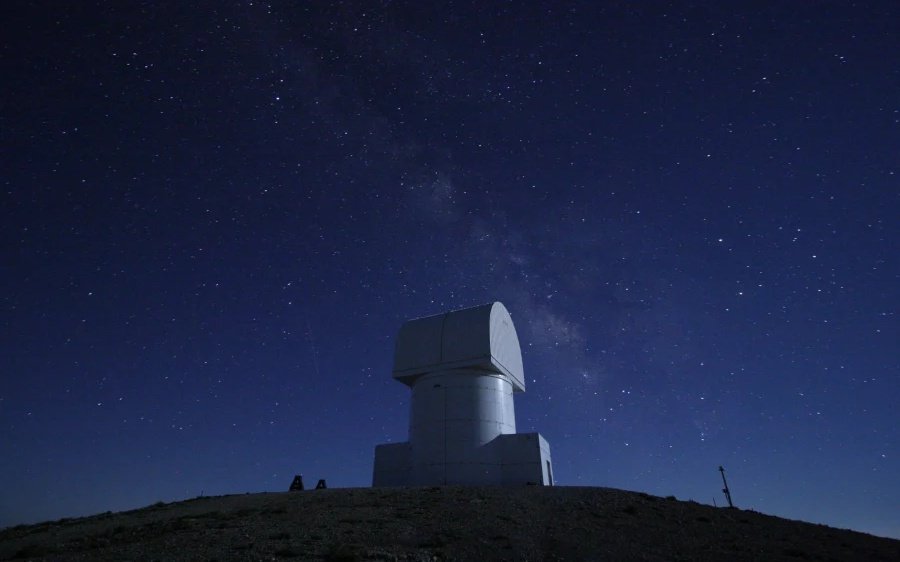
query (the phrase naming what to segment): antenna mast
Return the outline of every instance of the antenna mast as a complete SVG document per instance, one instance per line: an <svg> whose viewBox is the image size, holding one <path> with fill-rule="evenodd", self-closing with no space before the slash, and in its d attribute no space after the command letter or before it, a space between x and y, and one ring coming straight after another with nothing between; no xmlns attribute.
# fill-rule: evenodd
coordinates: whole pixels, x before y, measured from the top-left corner
<svg viewBox="0 0 900 562"><path fill-rule="evenodd" d="M725 476L725 472L723 466L719 466L719 470L721 474L724 486L723 491L728 502L730 508L734 507L731 496L730 492Z"/></svg>

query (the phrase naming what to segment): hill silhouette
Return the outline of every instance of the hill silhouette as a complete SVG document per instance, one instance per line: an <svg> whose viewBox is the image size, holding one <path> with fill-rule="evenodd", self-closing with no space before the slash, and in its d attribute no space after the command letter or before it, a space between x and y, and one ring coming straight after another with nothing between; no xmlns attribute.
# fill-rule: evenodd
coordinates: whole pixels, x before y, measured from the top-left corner
<svg viewBox="0 0 900 562"><path fill-rule="evenodd" d="M167 504L159 503L142 509L14 527L0 531L0 560L13 560L415 560L801 560L900 560L900 541L737 509L717 508L696 503L607 488L567 487L450 487L333 489L207 497Z"/></svg>

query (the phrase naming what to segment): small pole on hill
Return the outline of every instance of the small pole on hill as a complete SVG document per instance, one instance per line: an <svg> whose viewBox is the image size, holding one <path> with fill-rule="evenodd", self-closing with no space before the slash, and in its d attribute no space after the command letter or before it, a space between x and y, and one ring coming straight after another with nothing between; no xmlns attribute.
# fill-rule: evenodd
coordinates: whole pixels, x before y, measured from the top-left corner
<svg viewBox="0 0 900 562"><path fill-rule="evenodd" d="M730 492L725 476L725 472L723 466L719 466L719 470L721 474L724 486L723 491L725 495L728 502L730 508L734 507L731 496Z"/></svg>

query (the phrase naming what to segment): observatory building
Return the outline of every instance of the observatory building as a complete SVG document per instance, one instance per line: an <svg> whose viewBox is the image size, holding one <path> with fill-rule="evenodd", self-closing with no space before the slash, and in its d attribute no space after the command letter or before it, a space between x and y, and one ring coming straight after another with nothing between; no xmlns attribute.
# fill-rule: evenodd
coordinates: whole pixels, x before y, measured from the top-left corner
<svg viewBox="0 0 900 562"><path fill-rule="evenodd" d="M549 443L538 433L516 434L513 393L525 391L525 382L520 346L511 317L501 302L488 304L408 321L400 328L395 347L393 377L412 389L408 442L376 445L372 486L467 485L553 484Z"/></svg>

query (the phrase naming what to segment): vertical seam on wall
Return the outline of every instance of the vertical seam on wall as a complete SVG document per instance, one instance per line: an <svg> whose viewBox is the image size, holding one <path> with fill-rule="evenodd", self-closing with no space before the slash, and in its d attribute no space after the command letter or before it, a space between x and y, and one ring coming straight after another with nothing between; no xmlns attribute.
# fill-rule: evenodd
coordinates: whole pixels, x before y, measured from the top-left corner
<svg viewBox="0 0 900 562"><path fill-rule="evenodd" d="M444 442L443 451L443 484L447 485L447 388L442 385L441 390L444 400L443 425Z"/></svg>

